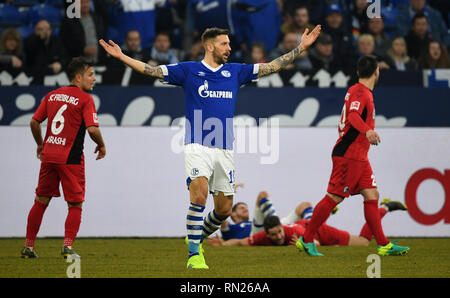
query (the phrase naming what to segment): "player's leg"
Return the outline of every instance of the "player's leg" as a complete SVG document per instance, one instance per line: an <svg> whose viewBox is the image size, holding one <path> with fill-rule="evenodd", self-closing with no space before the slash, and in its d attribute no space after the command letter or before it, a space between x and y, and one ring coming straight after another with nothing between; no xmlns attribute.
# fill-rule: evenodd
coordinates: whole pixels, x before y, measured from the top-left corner
<svg viewBox="0 0 450 298"><path fill-rule="evenodd" d="M364 237L366 239L370 242L373 236L373 234L367 222L366 222L362 228L360 233L359 235L360 237ZM378 208L379 216L380 216L380 220L385 216L389 209L387 206L382 205L382 206Z"/></svg>
<svg viewBox="0 0 450 298"><path fill-rule="evenodd" d="M333 166L326 195L319 202L315 207L312 216L303 236L297 241L296 246L300 251L304 251L309 255L322 255L316 251L314 244L313 239L321 225L326 222L326 221L336 206L340 203L350 194L352 189L356 183L354 181L354 176L360 174L352 168L352 161L341 157L333 157Z"/></svg>
<svg viewBox="0 0 450 298"><path fill-rule="evenodd" d="M379 191L375 188L369 188L367 189L363 189L359 192L364 196L364 215L367 223L378 245L378 255L399 255L406 254L410 247L405 247L399 246L390 242L389 241L384 234L384 232L381 223L381 217L378 208Z"/></svg>
<svg viewBox="0 0 450 298"><path fill-rule="evenodd" d="M61 178L61 182L65 200L68 206L68 211L65 222L65 232L61 254L66 259L69 255L75 258L81 258L72 248L80 227L82 218L83 203L85 198L85 174L84 163L82 160L81 164L76 164L58 165L58 171Z"/></svg>
<svg viewBox="0 0 450 298"><path fill-rule="evenodd" d="M295 222L301 219L309 219L312 217L313 209L311 203L307 202L301 202L300 204L285 217L281 219L280 220L282 224L290 224Z"/></svg>
<svg viewBox="0 0 450 298"><path fill-rule="evenodd" d="M209 182L210 191L213 195L214 199L214 209L208 213L203 222L203 235L202 239L205 239L221 227L219 226L231 215L233 202L233 197L235 190L234 160L232 151L224 149L212 148L214 165L213 170L213 174Z"/></svg>
<svg viewBox="0 0 450 298"><path fill-rule="evenodd" d="M253 215L251 235L255 234L263 230L264 230L263 224L266 217L272 215L276 215L276 212L267 192L262 190L258 195L256 201Z"/></svg>
<svg viewBox="0 0 450 298"><path fill-rule="evenodd" d="M203 257L201 255L200 246L202 238L203 224L203 214L205 207L208 194L208 181L206 177L198 177L191 181L189 184L190 204L188 209L186 221L187 237L188 241L189 253L188 259L193 261L199 257L195 256ZM196 266L192 264L191 268L196 268ZM188 262L188 269L189 267L189 260Z"/></svg>
<svg viewBox="0 0 450 298"><path fill-rule="evenodd" d="M202 241L207 238L212 234L219 229L222 223L231 215L233 203L233 195L227 195L223 192L217 191L213 194L214 202L214 209L206 215L203 222Z"/></svg>
<svg viewBox="0 0 450 298"><path fill-rule="evenodd" d="M187 267L197 269L207 269L208 267L205 262L202 252L201 244L203 227L203 214L205 207L208 194L209 180L213 173L211 150L212 149L195 143L185 145L185 167L186 181L189 192L190 201L187 213L186 222L188 249L189 250Z"/></svg>
<svg viewBox="0 0 450 298"><path fill-rule="evenodd" d="M52 164L41 163L38 185L36 189L36 194L34 203L28 215L27 222L25 245L21 252L22 258L35 258L38 256L34 251L34 243L40 228L44 214L52 197L60 197L59 188L59 177Z"/></svg>
<svg viewBox="0 0 450 298"><path fill-rule="evenodd" d="M25 245L20 253L23 258L37 258L38 256L34 250L34 244L41 225L44 213L48 206L51 199L50 197L41 197L36 195L35 199L34 204L29 212L27 220L26 237L25 241Z"/></svg>

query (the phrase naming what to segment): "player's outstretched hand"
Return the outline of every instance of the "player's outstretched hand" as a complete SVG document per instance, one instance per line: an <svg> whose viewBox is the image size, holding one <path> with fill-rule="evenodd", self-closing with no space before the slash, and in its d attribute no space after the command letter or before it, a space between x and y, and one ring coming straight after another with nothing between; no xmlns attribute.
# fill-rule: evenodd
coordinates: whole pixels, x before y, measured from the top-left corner
<svg viewBox="0 0 450 298"><path fill-rule="evenodd" d="M366 132L366 136L370 143L370 144L374 145L378 145L381 141L380 137L377 132L376 132L373 130L369 130Z"/></svg>
<svg viewBox="0 0 450 298"><path fill-rule="evenodd" d="M121 57L122 53L122 51L120 47L111 40L109 40L109 44L107 43L102 39L100 39L99 42L100 45L104 48L107 53L113 57L118 59Z"/></svg>
<svg viewBox="0 0 450 298"><path fill-rule="evenodd" d="M104 158L106 154L106 150L105 146L97 146L94 152L94 153L98 153L96 159L97 160Z"/></svg>
<svg viewBox="0 0 450 298"><path fill-rule="evenodd" d="M306 28L301 38L300 47L304 49L305 50L310 46L313 44L320 34L321 30L321 26L319 23L310 33L308 29L309 28Z"/></svg>
<svg viewBox="0 0 450 298"><path fill-rule="evenodd" d="M217 234L216 237L214 237L208 238L209 242L210 245L215 246L223 246L223 240L224 239L220 238Z"/></svg>

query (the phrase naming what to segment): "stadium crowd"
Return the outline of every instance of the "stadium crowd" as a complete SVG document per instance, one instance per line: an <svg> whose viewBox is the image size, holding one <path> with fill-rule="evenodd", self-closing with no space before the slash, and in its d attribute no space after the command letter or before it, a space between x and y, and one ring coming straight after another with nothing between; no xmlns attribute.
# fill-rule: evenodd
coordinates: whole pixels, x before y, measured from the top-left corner
<svg viewBox="0 0 450 298"><path fill-rule="evenodd" d="M90 58L95 65L118 66L116 60L108 57L98 44L98 39L113 40L119 44L127 55L152 65L167 64L190 60L199 61L204 56L200 36L205 28L214 26L229 29L233 52L229 62L261 63L279 56L291 50L298 44L305 29L321 23L323 32L312 48L287 68L303 71L326 70L332 73L338 70L353 69L358 58L363 55L372 54L378 57L381 69L392 69L400 71L413 71L423 69L450 68L448 53L450 46L450 0L378 0L370 2L363 0L79 0L8 0L2 0L0 6L0 69L25 68L47 74L56 74L64 70L71 57L84 56ZM369 18L367 11L376 12L377 2L380 9L380 17Z"/></svg>

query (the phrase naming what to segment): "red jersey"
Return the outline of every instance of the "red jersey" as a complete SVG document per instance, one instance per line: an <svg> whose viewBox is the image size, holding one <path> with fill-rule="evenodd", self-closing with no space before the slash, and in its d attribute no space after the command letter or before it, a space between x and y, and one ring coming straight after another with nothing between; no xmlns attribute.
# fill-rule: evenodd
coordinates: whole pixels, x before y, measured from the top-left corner
<svg viewBox="0 0 450 298"><path fill-rule="evenodd" d="M348 119L350 113L358 113L366 125L373 130L375 127L375 109L372 92L367 87L360 83L358 83L350 87L346 95L340 121L338 127L339 137L333 149L332 156L338 156L358 160L368 160L368 152L370 147L370 143L365 135L361 133L354 127L350 123Z"/></svg>
<svg viewBox="0 0 450 298"><path fill-rule="evenodd" d="M83 147L86 128L90 126L98 126L98 120L93 100L91 96L76 86L72 86L62 87L47 94L33 116L34 119L41 122L48 118L47 128L42 153L42 162L61 164L80 164L83 158Z"/></svg>
<svg viewBox="0 0 450 298"><path fill-rule="evenodd" d="M285 235L285 241L282 245L288 245L294 235L298 238L304 234L305 230L304 221L300 220L292 224L282 225ZM274 245L264 230L253 235L248 237L248 241L250 246L270 246Z"/></svg>

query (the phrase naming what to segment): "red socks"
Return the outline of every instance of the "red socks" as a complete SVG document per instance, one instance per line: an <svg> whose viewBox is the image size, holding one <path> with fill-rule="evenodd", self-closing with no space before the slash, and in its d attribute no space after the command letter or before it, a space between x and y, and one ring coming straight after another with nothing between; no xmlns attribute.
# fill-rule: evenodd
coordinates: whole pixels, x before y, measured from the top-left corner
<svg viewBox="0 0 450 298"><path fill-rule="evenodd" d="M370 241L372 239L373 235L373 234L368 224L366 223L365 223L361 231L359 236L360 236L364 237ZM385 208L381 207L377 209L379 210L378 211L380 216L380 220L384 217L387 212Z"/></svg>
<svg viewBox="0 0 450 298"><path fill-rule="evenodd" d="M313 214L307 227L304 234L303 239L305 243L309 243L313 241L315 235L321 225L326 221L329 216L331 212L337 204L334 200L327 195L314 207Z"/></svg>
<svg viewBox="0 0 450 298"><path fill-rule="evenodd" d="M34 243L42 221L44 213L48 205L43 204L35 200L34 204L30 211L28 216L26 236L26 241L25 246L31 247L34 248Z"/></svg>
<svg viewBox="0 0 450 298"><path fill-rule="evenodd" d="M378 207L378 200L364 200L364 215L368 226L371 232L375 238L378 245L384 246L388 244L389 242L385 236L381 224L381 218L380 213ZM371 239L371 236L365 238Z"/></svg>
<svg viewBox="0 0 450 298"><path fill-rule="evenodd" d="M78 207L69 207L68 209L68 213L65 224L65 229L64 246L72 246L79 229L81 221L82 208Z"/></svg>

